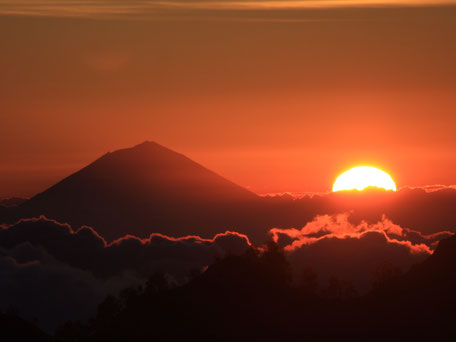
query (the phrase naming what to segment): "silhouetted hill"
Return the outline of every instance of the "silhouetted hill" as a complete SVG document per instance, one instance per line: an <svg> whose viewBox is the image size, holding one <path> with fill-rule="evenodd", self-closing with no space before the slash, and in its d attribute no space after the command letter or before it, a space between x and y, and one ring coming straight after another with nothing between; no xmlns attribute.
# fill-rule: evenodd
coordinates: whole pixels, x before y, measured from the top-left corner
<svg viewBox="0 0 456 342"><path fill-rule="evenodd" d="M287 275L289 266L280 252L271 251L260 257L252 251L243 256L231 256L219 261L202 274L186 285L169 289L165 278L159 275L152 276L143 289L131 288L122 292L118 298L108 297L99 307L98 314L87 327L79 327L69 324L58 331L58 337L65 337L69 340L79 334L77 341L142 341L146 340L169 341L256 341L265 340L270 341L288 336L290 332L295 332L297 327L308 324L288 314L300 311L314 314L320 300L312 296L300 296L289 284Z"/></svg>
<svg viewBox="0 0 456 342"><path fill-rule="evenodd" d="M430 298L433 300L444 297L456 299L456 235L440 241L438 246L433 254L424 261L412 267L406 274L390 284L378 292L390 293L389 294L400 291L407 293L407 296L401 298L405 299L409 298L414 299L413 297L420 297L420 303ZM424 293L433 295L429 296L423 296Z"/></svg>
<svg viewBox="0 0 456 342"><path fill-rule="evenodd" d="M2 337L2 340L19 341L47 342L55 340L43 332L38 328L32 324L13 314L4 314L0 313L0 333Z"/></svg>
<svg viewBox="0 0 456 342"><path fill-rule="evenodd" d="M456 337L456 332L454 328L456 317L456 236L441 240L434 254L421 263L417 264L408 272L402 276L393 279L371 293L366 299L366 304L371 312L371 323L379 320L384 323L382 328L387 331L400 331L403 337L414 336L428 337L434 340L450 340Z"/></svg>
<svg viewBox="0 0 456 342"><path fill-rule="evenodd" d="M237 224L245 204L257 200L257 196L249 191L229 181L182 155L153 142L146 142L132 148L124 149L106 154L91 164L61 181L47 190L37 195L19 207L15 214L16 218L42 215L72 224L73 226L86 225L92 226L105 237L110 240L129 234L144 237L155 232L178 236L189 234L198 234L204 237L212 236L217 232L223 231Z"/></svg>

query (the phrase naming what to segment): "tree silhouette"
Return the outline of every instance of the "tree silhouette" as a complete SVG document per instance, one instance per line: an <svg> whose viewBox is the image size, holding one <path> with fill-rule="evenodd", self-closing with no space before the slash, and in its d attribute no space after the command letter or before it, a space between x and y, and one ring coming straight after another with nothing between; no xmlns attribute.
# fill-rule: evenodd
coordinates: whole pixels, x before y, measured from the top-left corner
<svg viewBox="0 0 456 342"><path fill-rule="evenodd" d="M306 267L302 270L300 280L300 288L301 288L303 292L310 294L316 294L318 290L319 285L318 280L318 274L310 267Z"/></svg>
<svg viewBox="0 0 456 342"><path fill-rule="evenodd" d="M121 312L124 307L120 299L112 295L108 295L103 302L99 304L96 317L94 321L94 326L95 324L96 329L103 329L109 327L113 319ZM128 292L123 291L123 296L128 295Z"/></svg>
<svg viewBox="0 0 456 342"><path fill-rule="evenodd" d="M161 272L157 272L152 275L147 281L144 288L144 292L147 296L148 295L167 290L170 288L170 284L165 274Z"/></svg>
<svg viewBox="0 0 456 342"><path fill-rule="evenodd" d="M358 293L354 285L351 281L343 280L338 277L333 275L329 279L329 283L327 289L323 292L324 298L325 296L328 300L335 301L345 301L350 300L358 296Z"/></svg>
<svg viewBox="0 0 456 342"><path fill-rule="evenodd" d="M274 278L276 282L287 284L291 282L292 277L291 266L287 259L283 250L278 244L273 241L268 241L266 245L263 253L260 258L261 262L266 266L266 268Z"/></svg>
<svg viewBox="0 0 456 342"><path fill-rule="evenodd" d="M347 340L364 341L405 340L437 336L434 340L454 340L453 326L455 315L456 296L454 291L456 280L454 264L456 243L448 245L447 249L434 255L402 276L397 275L399 270L386 262L379 267L380 280L397 277L397 281L385 285L383 289L375 290L364 296L359 297L352 283L335 276L330 277L328 287L316 294L317 273L309 267L302 270L303 286L295 287L288 281L290 269L282 249L273 243L269 243L261 253L249 252L241 256L228 256L217 261L204 272L182 286L169 287L164 274L153 274L142 289L132 288L124 291L117 297L109 296L100 305L96 318L88 324L68 323L57 334L58 340L75 342L156 341L246 341Z"/></svg>
<svg viewBox="0 0 456 342"><path fill-rule="evenodd" d="M389 261L383 261L377 265L374 271L373 278L373 289L381 288L391 280L398 277L402 274L402 270Z"/></svg>

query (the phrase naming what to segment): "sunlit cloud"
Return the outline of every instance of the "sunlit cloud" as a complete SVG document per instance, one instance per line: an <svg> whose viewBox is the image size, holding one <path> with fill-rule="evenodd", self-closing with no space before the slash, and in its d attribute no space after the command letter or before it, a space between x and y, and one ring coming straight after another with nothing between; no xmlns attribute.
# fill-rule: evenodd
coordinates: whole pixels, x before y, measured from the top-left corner
<svg viewBox="0 0 456 342"><path fill-rule="evenodd" d="M324 283L332 276L347 280L353 283L361 293L368 291L372 287L373 276L380 265L385 262L395 266L398 270L406 271L414 264L423 260L433 253L440 240L450 237L455 234L446 230L435 234L426 235L394 223L384 216L380 221L373 223L362 222L358 224L354 224L349 221L349 213L333 215L320 215L300 229L290 228L291 229L275 228L270 230L270 234L273 240L283 247L292 265L295 281L298 282L302 271L310 268L319 274Z"/></svg>
<svg viewBox="0 0 456 342"><path fill-rule="evenodd" d="M354 7L415 6L435 6L456 4L456 0L353 0L314 0L254 1L228 1L224 0L216 1L201 1L197 0L169 1L139 0L135 1L117 0L89 0L85 1L75 0L51 0L43 1L21 0L0 0L0 15L21 15L58 17L111 18L121 17L132 18L156 17L170 12L183 11L187 13L194 11L247 10L271 10L335 8Z"/></svg>
<svg viewBox="0 0 456 342"><path fill-rule="evenodd" d="M365 236L371 233L379 234L384 237L386 243L391 244L400 245L404 247L412 254L432 254L436 241L453 235L453 233L446 231L442 231L436 234L424 235L417 231L402 227L394 223L383 215L382 221L372 224L363 221L356 225L350 222L348 213L333 215L322 215L318 216L312 221L308 223L301 229L291 228L287 229L273 228L269 232L274 242L280 242L280 238L287 237L289 243L284 246L285 251L292 252L306 245L311 245L325 239L361 239Z"/></svg>

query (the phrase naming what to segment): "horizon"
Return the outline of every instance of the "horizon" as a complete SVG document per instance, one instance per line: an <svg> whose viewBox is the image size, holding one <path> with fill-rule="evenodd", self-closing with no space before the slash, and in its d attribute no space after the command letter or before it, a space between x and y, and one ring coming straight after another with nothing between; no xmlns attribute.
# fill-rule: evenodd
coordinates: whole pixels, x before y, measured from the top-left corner
<svg viewBox="0 0 456 342"><path fill-rule="evenodd" d="M98 155L88 162L73 169L68 170L68 173L63 174L59 177L55 177L40 185L38 189L34 191L26 192L15 191L11 192L0 193L0 200L8 199L17 197L27 199L32 197L42 192L64 179L86 167L106 155L121 150L128 150L147 143L151 143L159 145L159 146L182 155L201 165L209 170L214 171L209 167L201 163L178 151L173 150L164 145L152 140L146 140L142 142L131 146L122 147L118 149L106 151ZM216 173L232 182L245 188L259 196L278 196L288 194L296 198L300 198L304 196L310 196L322 194L327 194L333 192L332 187L338 176L348 169L336 171L336 175L332 181L330 180L325 190L315 191L294 191L290 190L271 192L258 192L250 186L237 183L219 172ZM435 191L446 188L451 189L455 188L456 184L429 184L417 185L399 184L397 191L405 189L423 189L426 191ZM356 164L354 164L348 168L356 167Z"/></svg>
<svg viewBox="0 0 456 342"><path fill-rule="evenodd" d="M130 150L145 144L155 144L165 149L182 155L188 158L188 156L177 151L172 150L165 146L153 140L147 140L135 145L121 148L117 150L110 150L100 155L82 167L74 170L44 187L41 191L34 193L27 194L15 193L4 195L0 194L0 200L4 200L14 198L21 198L28 199L35 196L50 187L65 179L74 173L75 173L95 162L99 159L114 152L124 150ZM256 192L248 186L246 186L234 182L234 183L243 187L259 196L265 197L266 196L275 196L290 195L293 197L298 199L304 197L311 197L315 195L326 195L335 191L331 189L337 177L332 182L330 188L324 191L308 191L302 192L286 191L276 192L260 193ZM430 184L421 186L402 185L397 188L397 192L406 189L422 189L428 192L437 191L443 189L455 189L456 185L452 184L447 185L441 184ZM211 171L214 171L195 160L192 160ZM353 189L353 191L361 192L365 189ZM372 185L372 189L377 188L382 191L387 189L382 189ZM218 175L231 181L222 174L217 173ZM347 170L341 170L339 176L342 172Z"/></svg>

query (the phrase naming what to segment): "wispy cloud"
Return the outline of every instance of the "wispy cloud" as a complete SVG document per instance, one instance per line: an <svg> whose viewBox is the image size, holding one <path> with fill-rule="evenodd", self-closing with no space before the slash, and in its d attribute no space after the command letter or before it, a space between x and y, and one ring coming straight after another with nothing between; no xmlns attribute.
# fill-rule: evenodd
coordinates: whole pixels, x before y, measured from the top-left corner
<svg viewBox="0 0 456 342"><path fill-rule="evenodd" d="M135 0L131 1L123 0L44 0L40 1L26 0L0 0L0 15L21 15L67 17L134 17L139 18L157 16L166 13L181 11L188 13L193 11L208 10L216 11L227 10L272 10L334 8L355 7L426 6L434 6L456 4L456 0L327 0L299 0L265 1L260 0L236 1L217 0L211 1L188 0L174 1Z"/></svg>

